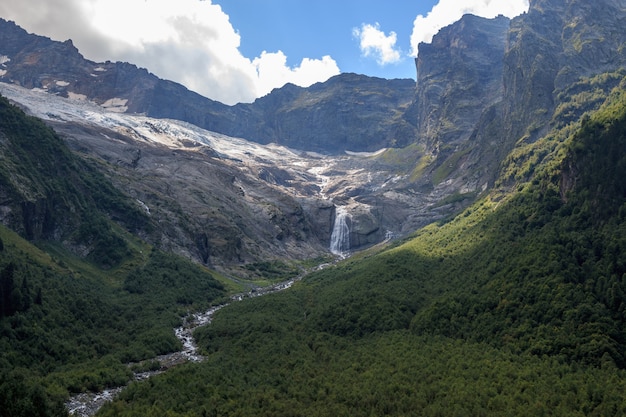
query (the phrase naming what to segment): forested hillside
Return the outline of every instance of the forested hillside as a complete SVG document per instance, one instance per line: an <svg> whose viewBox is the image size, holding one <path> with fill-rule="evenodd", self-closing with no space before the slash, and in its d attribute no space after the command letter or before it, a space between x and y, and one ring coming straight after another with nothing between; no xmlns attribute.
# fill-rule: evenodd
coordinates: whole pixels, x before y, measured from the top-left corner
<svg viewBox="0 0 626 417"><path fill-rule="evenodd" d="M74 156L54 132L37 119L29 117L2 98L0 102L0 193L2 197L2 213L21 235L0 225L0 416L47 416L68 414L63 403L69 392L96 390L125 384L132 374L126 363L178 350L180 343L171 330L189 310L204 308L225 294L224 288L209 271L181 258L161 252L132 235L130 231L149 230L150 224L129 198L120 193L91 164Z"/></svg>
<svg viewBox="0 0 626 417"><path fill-rule="evenodd" d="M626 189L623 181L626 168L626 95L623 82L600 110L531 143L520 143L502 167L500 179L495 190L458 216L418 231L413 237L379 253L360 254L343 263L311 275L288 291L239 303L220 311L212 324L195 332L209 358L202 364L182 366L145 383L131 385L118 400L102 409L102 416L195 415L267 416L282 415L328 416L412 415L417 416L517 416L540 415L567 416L620 416L626 414L626 316Z"/></svg>

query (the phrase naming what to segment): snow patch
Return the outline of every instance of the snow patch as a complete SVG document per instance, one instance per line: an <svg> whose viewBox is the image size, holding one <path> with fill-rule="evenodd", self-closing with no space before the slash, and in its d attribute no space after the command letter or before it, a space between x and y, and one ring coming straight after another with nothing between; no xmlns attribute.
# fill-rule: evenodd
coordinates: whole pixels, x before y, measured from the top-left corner
<svg viewBox="0 0 626 417"><path fill-rule="evenodd" d="M55 84L60 87L66 87L70 85L70 83L66 81L56 81Z"/></svg>
<svg viewBox="0 0 626 417"><path fill-rule="evenodd" d="M313 158L317 158L322 159L325 157L323 154L312 151L306 151L305 154L306 155Z"/></svg>
<svg viewBox="0 0 626 417"><path fill-rule="evenodd" d="M11 61L11 60L8 56L4 55L0 56L0 65L2 65L6 64L6 63Z"/></svg>
<svg viewBox="0 0 626 417"><path fill-rule="evenodd" d="M8 70L0 70L0 77L1 77L5 75L6 75L7 71Z"/></svg>
<svg viewBox="0 0 626 417"><path fill-rule="evenodd" d="M150 208L142 201L138 199L135 200L139 203L139 204L144 210L146 213L146 214L150 215Z"/></svg>
<svg viewBox="0 0 626 417"><path fill-rule="evenodd" d="M108 110L109 111L117 113L122 113L126 112L128 108L126 105L128 101L127 99L116 98L112 98L104 102L101 106Z"/></svg>
<svg viewBox="0 0 626 417"><path fill-rule="evenodd" d="M352 156L367 157L371 157L378 156L385 152L388 148L383 148L373 152L356 152L347 150L344 152L348 155Z"/></svg>
<svg viewBox="0 0 626 417"><path fill-rule="evenodd" d="M100 72L105 72L108 70L102 67L96 67L98 68L94 68L93 71Z"/></svg>
<svg viewBox="0 0 626 417"><path fill-rule="evenodd" d="M83 101L87 100L87 96L86 95L70 92L68 90L67 95L68 93L68 98L74 100L78 100Z"/></svg>
<svg viewBox="0 0 626 417"><path fill-rule="evenodd" d="M162 144L173 149L201 149L207 146L226 162L242 166L262 167L271 166L287 171L294 181L306 181L310 186L312 181L317 187L316 195L326 199L331 179L345 170L335 171L335 165L347 157L329 158L307 152L295 151L283 146L272 144L265 145L208 131L187 122L165 119L154 119L139 115L125 113L127 100L119 98L113 98L100 105L82 97L78 94L68 92L68 98L47 94L45 90L29 90L17 85L0 83L0 93L22 104L33 114L46 120L86 123L122 132L135 140ZM298 190L293 189L288 192L299 194ZM351 176L356 171L349 171Z"/></svg>

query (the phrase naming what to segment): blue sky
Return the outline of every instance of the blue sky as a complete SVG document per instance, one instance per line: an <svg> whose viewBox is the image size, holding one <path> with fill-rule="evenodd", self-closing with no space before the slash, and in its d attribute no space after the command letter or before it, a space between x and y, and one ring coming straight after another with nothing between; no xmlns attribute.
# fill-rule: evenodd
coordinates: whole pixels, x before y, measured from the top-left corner
<svg viewBox="0 0 626 417"><path fill-rule="evenodd" d="M353 72L386 78L415 78L415 68L411 51L410 38L416 16L420 14L426 15L437 2L430 0L415 1L405 0L320 0L312 1L290 0L216 0L229 17L231 22L241 35L241 44L240 49L245 56L259 56L263 50L270 51L282 50L287 57L287 65L292 66L298 65L303 57L320 58L325 55L330 55L337 63L342 72ZM362 56L358 40L352 33L355 28L361 28L363 24L376 25L388 36L392 32L396 33L397 47L402 52L402 59L395 63L380 66L374 58Z"/></svg>
<svg viewBox="0 0 626 417"><path fill-rule="evenodd" d="M60 41L70 39L85 57L94 61L125 61L147 69L159 77L175 81L207 97L229 104L252 101L289 82L305 87L343 72L352 72L385 78L416 78L414 60L419 42L429 42L439 29L456 21L466 12L489 18L502 14L513 17L528 10L528 0L27 0L1 0L0 17L14 21L28 31Z"/></svg>

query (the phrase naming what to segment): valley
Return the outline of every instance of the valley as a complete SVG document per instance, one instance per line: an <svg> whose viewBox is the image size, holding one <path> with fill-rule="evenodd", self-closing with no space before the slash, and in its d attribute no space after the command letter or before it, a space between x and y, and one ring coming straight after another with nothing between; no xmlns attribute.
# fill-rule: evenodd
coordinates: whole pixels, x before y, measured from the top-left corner
<svg viewBox="0 0 626 417"><path fill-rule="evenodd" d="M95 412L97 417L304 416L626 416L626 30L626 5L623 0L530 0L528 12L511 19L501 16L489 20L467 14L420 45L415 80L389 80L344 73L305 88L288 84L251 103L226 106L125 62L89 62L73 45L32 34L0 18L0 416L65 416L81 407L68 399L114 396ZM142 381L135 376L167 368Z"/></svg>

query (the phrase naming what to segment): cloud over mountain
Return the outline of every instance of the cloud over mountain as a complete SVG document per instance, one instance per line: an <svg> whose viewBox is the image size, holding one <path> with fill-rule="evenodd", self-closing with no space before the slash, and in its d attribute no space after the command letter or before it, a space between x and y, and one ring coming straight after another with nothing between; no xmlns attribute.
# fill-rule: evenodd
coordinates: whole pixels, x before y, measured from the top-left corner
<svg viewBox="0 0 626 417"><path fill-rule="evenodd" d="M95 61L126 61L147 69L159 77L178 82L203 95L227 104L252 101L287 83L305 87L328 79L344 71L368 73L371 67L349 66L360 59L349 52L360 52L364 62L376 62L372 67L389 69L389 63L401 68L406 62L407 54L416 55L418 42L429 41L440 28L456 21L466 12L490 18L500 14L512 17L528 9L528 0L441 0L428 12L415 18L409 44L410 23L406 21L399 27L381 20L382 25L364 19L360 25L343 27L342 22L357 14L352 3L342 6L336 15L345 20L332 20L328 12L283 2L269 2L256 10L263 31L272 32L272 25L277 28L274 38L281 41L271 46L249 49L249 42L242 45L242 35L225 9L230 4L223 0L224 8L217 4L220 0L46 0L3 0L0 4L0 16L14 21L26 30L61 41L71 39L85 57ZM331 42L343 45L347 39L351 44L346 47L326 47L307 53L315 43ZM303 19L316 22L311 26L303 25ZM256 32L245 32L248 40ZM416 11L403 14L410 19ZM381 5L371 3L368 7L385 7ZM294 26L293 22L300 22L302 27ZM378 75L386 78L389 71ZM304 51L295 58L298 49ZM330 27L335 30L329 37Z"/></svg>
<svg viewBox="0 0 626 417"><path fill-rule="evenodd" d="M251 101L288 82L303 86L326 80L340 71L336 63L329 55L318 59L303 59L299 65L290 67L282 51L267 52L253 59L243 56L239 49L241 38L220 6L209 1L179 0L175 2L168 0L32 0L27 3L22 0L7 0L0 3L0 16L14 20L29 31L46 34L56 40L72 39L81 52L89 59L99 61L112 60L127 61L148 69L159 77L174 80L199 93L227 104Z"/></svg>
<svg viewBox="0 0 626 417"><path fill-rule="evenodd" d="M529 5L528 0L469 0L465 1L453 0L440 0L431 10L426 16L420 14L415 18L411 38L411 55L417 56L418 50L418 46L420 42L430 42L433 36L443 27L453 23L458 20L465 14L472 14L487 18L493 18L500 14L511 18L521 14L528 10Z"/></svg>
<svg viewBox="0 0 626 417"><path fill-rule="evenodd" d="M400 61L401 57L401 53L397 46L397 34L391 31L388 36L380 29L380 25L377 23L373 25L369 24L362 24L361 28L353 28L353 36L358 39L363 56L368 57L372 56L375 57L379 65L384 65Z"/></svg>

